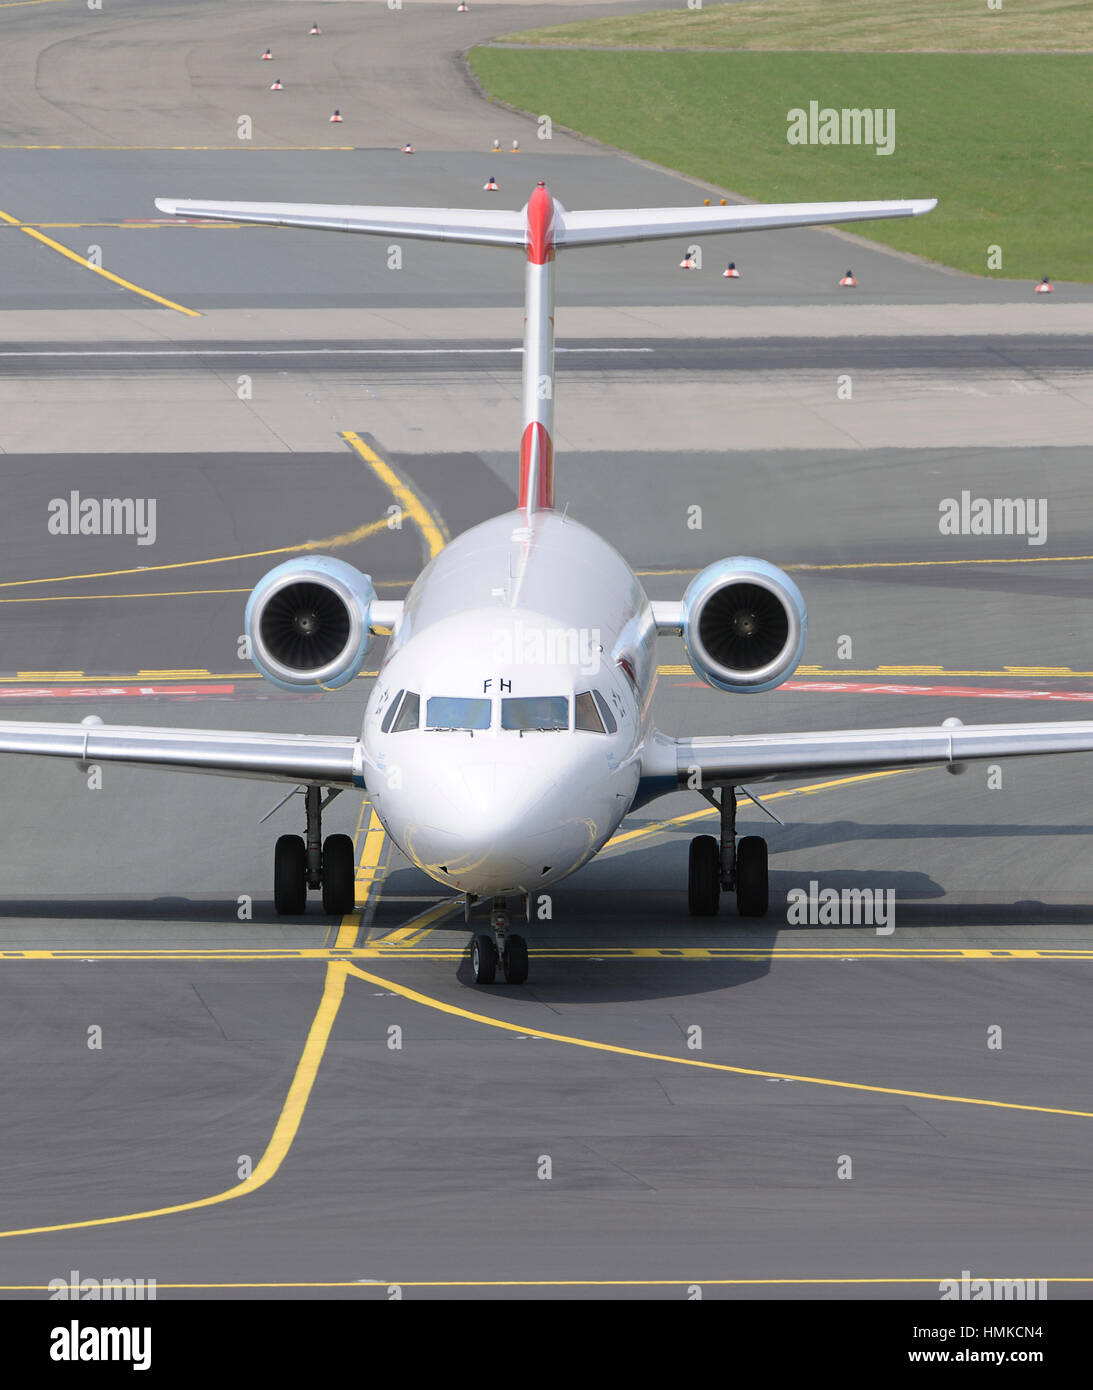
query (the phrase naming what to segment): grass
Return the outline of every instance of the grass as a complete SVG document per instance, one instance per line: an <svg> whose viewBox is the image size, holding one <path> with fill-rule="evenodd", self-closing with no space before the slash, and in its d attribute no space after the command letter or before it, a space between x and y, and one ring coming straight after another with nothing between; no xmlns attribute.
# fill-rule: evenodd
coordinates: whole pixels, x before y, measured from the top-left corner
<svg viewBox="0 0 1093 1390"><path fill-rule="evenodd" d="M1093 0L1002 0L1001 10L989 10L986 0L762 0L743 3L709 5L574 23L507 35L501 41L541 45L610 46L697 49L874 52L966 51L970 52L1093 51Z"/></svg>
<svg viewBox="0 0 1093 1390"><path fill-rule="evenodd" d="M472 50L470 63L481 84L495 97L659 164L765 202L937 196L941 205L926 218L864 225L871 238L973 273L987 275L987 246L1002 247L1001 277L1093 281L1093 154L1089 136L1089 95L1093 90L1093 56L901 54L542 51L485 47ZM896 146L891 156L878 156L870 146L798 146L787 143L787 112L814 100L827 107L892 107L896 114Z"/></svg>

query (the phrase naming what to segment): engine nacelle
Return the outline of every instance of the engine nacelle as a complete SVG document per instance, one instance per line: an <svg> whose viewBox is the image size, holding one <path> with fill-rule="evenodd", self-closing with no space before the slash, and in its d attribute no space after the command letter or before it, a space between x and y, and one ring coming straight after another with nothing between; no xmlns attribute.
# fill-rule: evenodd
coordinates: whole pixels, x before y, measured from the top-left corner
<svg viewBox="0 0 1093 1390"><path fill-rule="evenodd" d="M370 629L370 610L377 597L370 577L344 561L326 556L307 556L287 561L267 573L252 591L246 607L244 625L254 666L265 676L283 689L338 688L353 679L359 672L374 639Z"/></svg>
<svg viewBox="0 0 1093 1390"><path fill-rule="evenodd" d="M806 604L798 587L788 575L766 561L749 557L732 557L710 564L691 581L683 597L682 635L689 660L695 672L716 688L731 693L756 693L776 688L794 672L804 652L807 624Z"/></svg>

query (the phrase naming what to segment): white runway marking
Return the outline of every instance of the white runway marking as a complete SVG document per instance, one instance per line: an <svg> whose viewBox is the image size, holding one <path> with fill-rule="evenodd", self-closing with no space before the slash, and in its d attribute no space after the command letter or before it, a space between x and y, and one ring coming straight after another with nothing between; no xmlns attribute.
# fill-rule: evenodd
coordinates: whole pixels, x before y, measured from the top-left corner
<svg viewBox="0 0 1093 1390"><path fill-rule="evenodd" d="M222 349L215 347L200 349L87 349L0 351L0 358L113 357L249 357L349 355L354 356L392 356L501 355L522 354L523 347L494 348L346 348ZM607 354L653 353L655 349L648 347L556 347L556 353Z"/></svg>

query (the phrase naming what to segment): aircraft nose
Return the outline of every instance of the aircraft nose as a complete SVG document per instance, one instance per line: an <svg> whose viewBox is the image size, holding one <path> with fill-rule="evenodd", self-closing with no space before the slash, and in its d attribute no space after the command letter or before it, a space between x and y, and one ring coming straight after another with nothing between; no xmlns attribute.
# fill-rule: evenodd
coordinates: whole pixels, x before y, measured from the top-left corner
<svg viewBox="0 0 1093 1390"><path fill-rule="evenodd" d="M562 793L553 776L545 771L494 763L441 770L430 790L429 806L407 847L425 870L442 873L448 881L480 896L535 889L547 871L575 866L590 841L588 822L568 821Z"/></svg>

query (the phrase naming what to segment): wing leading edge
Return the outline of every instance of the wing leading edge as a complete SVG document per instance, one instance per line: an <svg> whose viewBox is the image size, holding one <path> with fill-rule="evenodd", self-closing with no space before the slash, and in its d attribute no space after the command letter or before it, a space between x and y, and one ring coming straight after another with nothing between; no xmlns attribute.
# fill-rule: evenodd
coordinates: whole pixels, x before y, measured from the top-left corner
<svg viewBox="0 0 1093 1390"><path fill-rule="evenodd" d="M359 740L353 736L288 734L107 725L96 722L68 723L0 721L0 754L41 756L71 760L81 765L110 764L219 775L298 784L346 788L365 788L363 750Z"/></svg>
<svg viewBox="0 0 1093 1390"><path fill-rule="evenodd" d="M685 788L698 771L703 786L728 785L759 781L789 780L816 775L928 766L951 766L977 760L1093 752L1093 721L962 726L954 721L953 725L802 733L676 738L660 735L649 749L643 767L644 776Z"/></svg>

